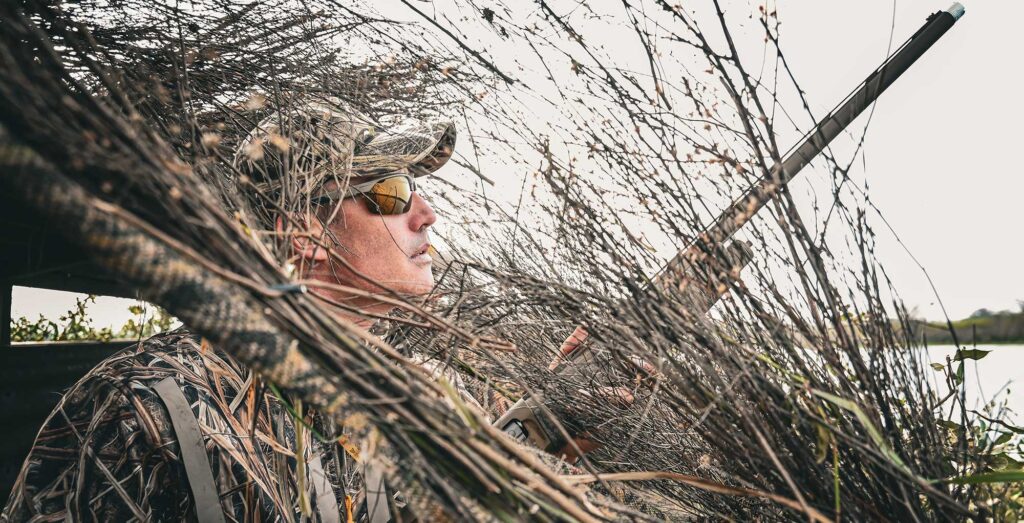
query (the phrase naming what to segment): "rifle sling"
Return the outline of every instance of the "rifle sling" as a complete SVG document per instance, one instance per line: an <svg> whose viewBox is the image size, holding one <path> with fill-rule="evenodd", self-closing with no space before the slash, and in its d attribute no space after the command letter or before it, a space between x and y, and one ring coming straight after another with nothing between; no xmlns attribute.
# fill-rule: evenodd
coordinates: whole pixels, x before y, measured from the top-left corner
<svg viewBox="0 0 1024 523"><path fill-rule="evenodd" d="M198 421L180 387L171 376L155 384L154 390L166 406L179 446L186 475L195 505L197 520L201 523L225 523L218 492ZM315 454L307 461L309 468L318 512L323 523L341 523L340 513L331 483L325 473L319 455Z"/></svg>
<svg viewBox="0 0 1024 523"><path fill-rule="evenodd" d="M168 377L156 384L153 388L166 406L179 446L186 475L194 500L197 520L201 523L225 523L216 485L198 422L187 400L174 378Z"/></svg>
<svg viewBox="0 0 1024 523"><path fill-rule="evenodd" d="M341 523L341 519L338 502L328 477L325 474L319 454L313 454L311 458L307 461L309 468L311 480L316 498L316 502L317 511L320 515L320 521L324 523Z"/></svg>
<svg viewBox="0 0 1024 523"><path fill-rule="evenodd" d="M365 498L367 513L367 523L388 523L392 520L390 512L390 500L389 490L386 485L383 472L380 467L372 463L366 463L364 468Z"/></svg>

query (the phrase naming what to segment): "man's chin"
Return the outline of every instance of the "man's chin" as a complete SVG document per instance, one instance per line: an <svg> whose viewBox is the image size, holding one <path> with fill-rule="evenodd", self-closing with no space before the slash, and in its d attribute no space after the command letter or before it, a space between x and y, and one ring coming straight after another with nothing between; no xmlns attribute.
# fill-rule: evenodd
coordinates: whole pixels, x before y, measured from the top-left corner
<svg viewBox="0 0 1024 523"><path fill-rule="evenodd" d="M433 289L434 285L432 270L428 265L426 268L416 270L414 274L410 274L409 278L405 279L400 283L394 286L393 289L401 294L412 296L422 296L428 294Z"/></svg>

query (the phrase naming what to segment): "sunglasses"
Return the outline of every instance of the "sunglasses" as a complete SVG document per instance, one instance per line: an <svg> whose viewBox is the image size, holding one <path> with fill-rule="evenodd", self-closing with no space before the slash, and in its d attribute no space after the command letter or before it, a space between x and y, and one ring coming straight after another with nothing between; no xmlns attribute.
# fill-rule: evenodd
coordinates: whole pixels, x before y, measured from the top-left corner
<svg viewBox="0 0 1024 523"><path fill-rule="evenodd" d="M398 215L408 212L411 207L412 193L416 191L415 179L406 172L384 174L367 181L349 185L343 195L341 190L330 191L317 199L318 203L330 202L345 198L360 198L365 201L370 211L381 215Z"/></svg>

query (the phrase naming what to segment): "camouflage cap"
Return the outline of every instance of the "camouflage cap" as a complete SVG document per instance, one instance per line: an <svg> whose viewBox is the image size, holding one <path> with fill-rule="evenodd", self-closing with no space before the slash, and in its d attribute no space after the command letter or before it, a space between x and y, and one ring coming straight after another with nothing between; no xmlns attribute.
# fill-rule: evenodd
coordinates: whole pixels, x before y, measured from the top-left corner
<svg viewBox="0 0 1024 523"><path fill-rule="evenodd" d="M415 176L427 175L437 170L446 163L453 153L456 136L455 126L450 122L426 122L415 120L410 120L389 129L379 129L372 126L363 129L365 141L356 141L352 163L353 172L359 175L366 175L407 170Z"/></svg>
<svg viewBox="0 0 1024 523"><path fill-rule="evenodd" d="M359 177L402 171L418 176L429 175L446 163L453 153L456 136L454 123L407 120L390 128L380 126L364 114L335 99L307 102L288 111L279 111L261 121L239 145L236 152L235 164L253 177L258 188L272 192L280 189L285 180L297 181L300 190L314 191L329 179L352 176Z"/></svg>

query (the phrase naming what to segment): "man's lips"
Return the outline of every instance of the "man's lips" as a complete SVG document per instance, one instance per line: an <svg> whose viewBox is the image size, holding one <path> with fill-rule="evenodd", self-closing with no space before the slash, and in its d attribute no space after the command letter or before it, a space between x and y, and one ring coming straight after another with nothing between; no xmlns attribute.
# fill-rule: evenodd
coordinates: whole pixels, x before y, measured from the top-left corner
<svg viewBox="0 0 1024 523"><path fill-rule="evenodd" d="M430 242L425 242L412 251L410 258L413 262L420 264L429 264L433 262L429 252L430 246Z"/></svg>

